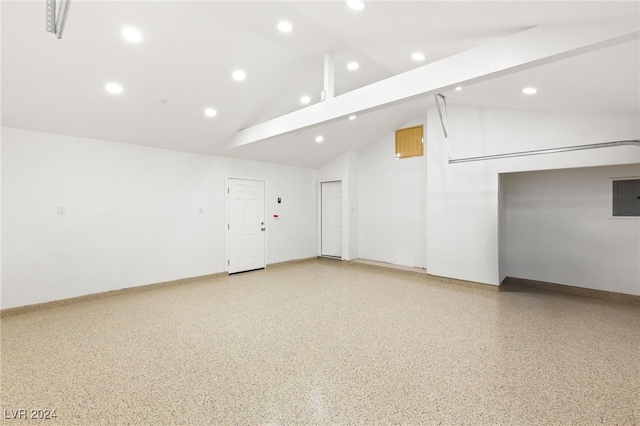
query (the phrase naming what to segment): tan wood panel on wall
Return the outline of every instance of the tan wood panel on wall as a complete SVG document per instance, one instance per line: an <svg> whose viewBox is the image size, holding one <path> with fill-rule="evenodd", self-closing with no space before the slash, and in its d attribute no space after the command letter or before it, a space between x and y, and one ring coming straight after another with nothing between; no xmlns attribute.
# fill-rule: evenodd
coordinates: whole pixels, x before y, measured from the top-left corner
<svg viewBox="0 0 640 426"><path fill-rule="evenodd" d="M422 125L396 130L396 142L395 144L396 158L405 158L419 156L423 156L423 141L424 129Z"/></svg>

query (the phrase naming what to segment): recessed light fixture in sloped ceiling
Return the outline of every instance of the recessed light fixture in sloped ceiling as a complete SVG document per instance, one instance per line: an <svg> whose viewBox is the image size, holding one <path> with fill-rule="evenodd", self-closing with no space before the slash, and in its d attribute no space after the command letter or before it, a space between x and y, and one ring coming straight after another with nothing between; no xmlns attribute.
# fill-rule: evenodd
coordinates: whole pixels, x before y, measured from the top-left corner
<svg viewBox="0 0 640 426"><path fill-rule="evenodd" d="M364 2L361 0L347 0L347 4L349 8L359 11L359 10L363 10L365 6Z"/></svg>
<svg viewBox="0 0 640 426"><path fill-rule="evenodd" d="M118 94L122 93L123 89L121 85L117 83L113 82L109 82L111 83L106 84L105 88L109 93L114 94Z"/></svg>
<svg viewBox="0 0 640 426"><path fill-rule="evenodd" d="M278 30L283 33L289 33L292 31L293 27L293 25L288 21L280 21L277 26Z"/></svg>
<svg viewBox="0 0 640 426"><path fill-rule="evenodd" d="M246 73L242 70L237 70L232 73L232 76L235 81L242 81L246 79Z"/></svg>
<svg viewBox="0 0 640 426"><path fill-rule="evenodd" d="M124 38L128 41L132 43L138 43L141 41L142 37L141 32L135 28L131 27L127 27L123 29L122 34Z"/></svg>

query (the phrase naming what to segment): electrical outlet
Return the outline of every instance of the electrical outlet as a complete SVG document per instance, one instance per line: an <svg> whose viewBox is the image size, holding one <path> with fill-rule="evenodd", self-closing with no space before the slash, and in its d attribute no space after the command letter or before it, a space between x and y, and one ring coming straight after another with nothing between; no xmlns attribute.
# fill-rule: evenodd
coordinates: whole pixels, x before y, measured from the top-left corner
<svg viewBox="0 0 640 426"><path fill-rule="evenodd" d="M66 213L65 207L63 206L57 206L57 215L65 215Z"/></svg>
<svg viewBox="0 0 640 426"><path fill-rule="evenodd" d="M201 214L203 213L203 207L198 207L198 213Z"/></svg>

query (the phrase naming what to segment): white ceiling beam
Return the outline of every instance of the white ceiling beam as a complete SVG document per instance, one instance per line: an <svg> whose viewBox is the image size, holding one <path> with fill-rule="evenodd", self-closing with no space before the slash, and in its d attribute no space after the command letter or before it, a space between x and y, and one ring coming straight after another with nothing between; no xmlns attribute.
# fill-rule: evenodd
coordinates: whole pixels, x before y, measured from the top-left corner
<svg viewBox="0 0 640 426"><path fill-rule="evenodd" d="M323 101L334 98L335 78L335 65L334 54L331 52L326 52L324 59L324 89L321 95L321 101Z"/></svg>
<svg viewBox="0 0 640 426"><path fill-rule="evenodd" d="M337 120L353 114L372 110L415 98L449 90L459 85L466 85L487 80L636 39L640 37L638 20L627 20L584 24L547 25L532 28L465 52L408 71L296 111L239 131L228 144L228 149L256 142L298 130Z"/></svg>

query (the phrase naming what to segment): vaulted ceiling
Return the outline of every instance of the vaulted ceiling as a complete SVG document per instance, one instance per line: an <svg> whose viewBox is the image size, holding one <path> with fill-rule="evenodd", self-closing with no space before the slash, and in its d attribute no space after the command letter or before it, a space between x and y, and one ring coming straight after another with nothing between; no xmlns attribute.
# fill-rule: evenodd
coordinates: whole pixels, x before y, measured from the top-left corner
<svg viewBox="0 0 640 426"><path fill-rule="evenodd" d="M303 108L300 97L309 94L312 104L320 102L326 52L334 53L336 96L539 25L640 19L640 2L544 2L502 2L366 1L364 10L351 10L344 1L317 1L99 2L76 0L72 1L62 39L45 31L45 1L2 1L2 125L12 127L156 147L180 151L222 155L317 168L346 150L358 151L419 116L432 104L432 97L419 98L358 115L356 120L343 120L292 132L261 142L229 150L228 143L240 130ZM637 39L478 83L445 93L450 103L567 113L632 117L640 116L640 45ZM130 43L122 37L123 28L136 27L143 37L139 43ZM107 82L118 82L124 90L115 96L104 90ZM284 19L294 26L290 33L279 32L276 25ZM540 92L535 96L523 96L521 88L534 85ZM246 80L236 82L231 75L237 68L246 71ZM427 58L418 63L410 55L421 51ZM203 115L206 107L216 108L216 117ZM360 64L355 72L346 68L352 60ZM318 133L326 138L320 145L313 141Z"/></svg>

